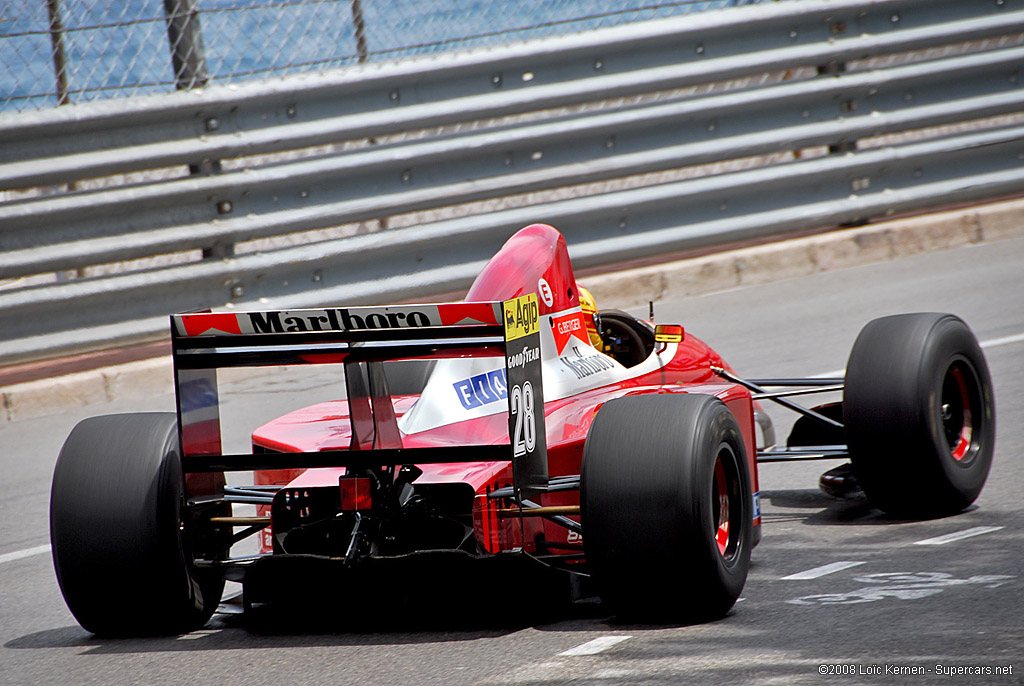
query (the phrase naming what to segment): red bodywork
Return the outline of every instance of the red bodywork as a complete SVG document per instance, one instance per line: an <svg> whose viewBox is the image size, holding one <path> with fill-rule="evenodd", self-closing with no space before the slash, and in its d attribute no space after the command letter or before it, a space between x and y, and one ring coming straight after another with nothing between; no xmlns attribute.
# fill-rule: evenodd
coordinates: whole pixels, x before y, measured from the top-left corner
<svg viewBox="0 0 1024 686"><path fill-rule="evenodd" d="M595 386L583 380L571 393L549 393L545 375L545 421L549 476L579 475L584 446L592 420L605 402L622 396L656 393L701 393L719 397L734 414L741 429L750 470L755 528L760 526L753 405L749 391L736 384L725 382L711 371L712 366L728 367L714 350L687 332L680 343L658 344L660 350L643 363L618 372L614 382ZM569 341L580 302L565 240L552 226L531 225L513 236L483 270L466 295L466 302L502 301L537 292L541 318L557 314L551 324L555 344L543 354L554 362L569 342L580 343L586 332ZM511 519L499 518L500 501L487 498L490 491L509 486L513 481L511 461L419 465L422 472L415 484L457 482L469 484L476 494L474 509L474 529L478 542L491 553L514 549L533 551L539 538L568 550L580 549L580 536L559 525L540 518ZM347 400L321 403L287 414L257 429L252 435L254 448L287 453L347 449L352 439ZM402 446L409 448L478 444L506 444L510 441L507 410L401 435ZM337 485L345 468L256 471L257 484L289 484L302 487ZM579 505L579 491L566 491L541 495L539 505ZM428 402L427 396L394 396L395 415L402 418L417 402ZM264 553L272 551L270 528L266 529L260 543Z"/></svg>

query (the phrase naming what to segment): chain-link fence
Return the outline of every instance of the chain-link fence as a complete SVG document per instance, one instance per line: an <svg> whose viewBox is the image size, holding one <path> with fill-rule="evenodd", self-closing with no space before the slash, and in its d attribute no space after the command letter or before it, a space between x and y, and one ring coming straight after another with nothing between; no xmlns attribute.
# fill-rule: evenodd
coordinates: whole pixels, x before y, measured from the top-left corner
<svg viewBox="0 0 1024 686"><path fill-rule="evenodd" d="M529 39L760 1L756 0L420 0L2 0L0 8L0 112L13 112L98 99L190 88L207 84L325 70L364 61L387 61L415 55L504 44Z"/></svg>

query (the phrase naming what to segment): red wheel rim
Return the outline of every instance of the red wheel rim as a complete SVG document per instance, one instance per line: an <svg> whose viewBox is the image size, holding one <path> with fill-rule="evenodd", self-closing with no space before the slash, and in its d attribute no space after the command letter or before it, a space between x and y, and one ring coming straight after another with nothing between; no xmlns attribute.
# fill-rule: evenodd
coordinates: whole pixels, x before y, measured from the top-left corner
<svg viewBox="0 0 1024 686"><path fill-rule="evenodd" d="M737 498L742 497L738 492L739 485L735 456L727 446L723 446L716 459L713 472L712 496L712 534L719 554L727 561L736 556L741 523L735 520L741 510Z"/></svg>
<svg viewBox="0 0 1024 686"><path fill-rule="evenodd" d="M715 478L718 507L718 514L715 535L716 543L720 554L725 558L729 540L729 496L725 476L725 472L720 456L715 462Z"/></svg>
<svg viewBox="0 0 1024 686"><path fill-rule="evenodd" d="M943 381L940 410L943 429L951 455L958 463L970 459L974 453L973 444L975 435L972 408L972 400L968 380L970 373L961 363L957 362L949 367Z"/></svg>

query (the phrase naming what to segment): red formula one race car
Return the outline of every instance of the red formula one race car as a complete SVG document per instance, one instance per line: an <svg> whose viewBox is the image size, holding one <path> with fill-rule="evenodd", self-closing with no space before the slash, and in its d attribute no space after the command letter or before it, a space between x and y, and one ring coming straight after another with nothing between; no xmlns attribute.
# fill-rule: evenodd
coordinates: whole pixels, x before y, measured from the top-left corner
<svg viewBox="0 0 1024 686"><path fill-rule="evenodd" d="M761 529L757 461L850 457L856 479L875 505L898 516L921 517L959 511L978 496L992 459L995 419L989 372L976 340L961 320L949 315L917 313L870 322L854 345L845 379L741 379L711 348L678 325L654 325L620 311L596 313L574 278L564 238L551 226L533 225L515 234L481 272L462 303L174 315L171 322L178 413L105 416L84 420L69 435L56 467L51 497L51 532L56 573L67 604L83 628L101 634L175 633L200 627L217 608L226 579L241 582L245 604L287 601L314 587L351 601L430 594L442 612L451 593L473 594L488 606L554 589L579 597L593 591L618 614L641 619L704 620L726 614L740 595ZM218 382L230 369L274 366L343 373L332 397L245 427L252 449L226 451L227 420ZM756 449L774 442L770 423L756 404L765 398L801 412L787 448ZM845 388L843 402L808 410L787 399L788 395ZM269 387L273 369L254 377ZM505 586L487 585L500 572ZM132 601L145 596L145 612Z"/></svg>

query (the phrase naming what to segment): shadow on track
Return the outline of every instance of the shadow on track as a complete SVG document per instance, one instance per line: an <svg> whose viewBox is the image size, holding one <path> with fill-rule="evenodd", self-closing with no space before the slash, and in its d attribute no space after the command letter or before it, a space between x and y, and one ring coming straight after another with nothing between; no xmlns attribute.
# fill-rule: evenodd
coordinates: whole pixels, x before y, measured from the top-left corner
<svg viewBox="0 0 1024 686"><path fill-rule="evenodd" d="M846 498L837 498L826 494L816 489L796 489L790 490L761 491L762 502L770 505L773 511L762 513L764 524L770 530L772 524L783 522L794 522L818 526L824 525L843 526L857 525L886 526L924 520L902 519L889 515L876 508L861 494ZM972 505L961 512L939 518L955 517L977 509L977 505Z"/></svg>
<svg viewBox="0 0 1024 686"><path fill-rule="evenodd" d="M341 602L336 599L311 597L300 603L275 603L254 606L243 612L239 600L224 603L203 629L179 636L124 638L97 637L74 625L47 630L19 637L4 643L5 649L38 650L57 648L77 648L90 655L239 650L292 647L383 646L462 642L501 637L541 624L568 622L592 623L594 617L606 614L599 603L557 604L507 603L497 591L493 596L446 599L430 598L422 602L376 599L370 608L364 598ZM142 601L138 611L147 611Z"/></svg>

